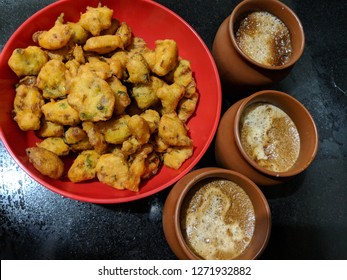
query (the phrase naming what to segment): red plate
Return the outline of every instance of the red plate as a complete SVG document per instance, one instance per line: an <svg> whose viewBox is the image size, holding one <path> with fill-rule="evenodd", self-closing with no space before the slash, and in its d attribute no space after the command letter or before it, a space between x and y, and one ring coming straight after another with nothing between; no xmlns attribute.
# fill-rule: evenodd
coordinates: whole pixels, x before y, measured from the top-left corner
<svg viewBox="0 0 347 280"><path fill-rule="evenodd" d="M117 190L99 182L95 181L80 183L72 183L66 180L54 180L40 174L28 161L25 151L27 147L34 146L39 140L33 132L22 132L11 118L11 113L15 93L14 86L18 79L8 66L7 61L15 48L23 48L34 44L31 35L36 31L50 29L61 12L64 12L66 21L77 21L81 12L85 11L87 6L97 7L99 0L76 1L72 0L63 0L52 4L37 12L24 22L12 36L4 47L0 57L0 136L7 150L24 171L35 180L47 188L66 197L86 202L101 203L118 203L131 201L143 198L158 192L173 184L192 169L196 165L208 148L215 134L220 119L221 101L222 97L219 76L213 59L207 47L199 36L183 19L167 8L153 1L139 0L103 0L102 4L114 10L114 17L126 22L132 29L135 36L142 37L152 49L156 39L172 39L177 42L180 56L191 61L191 65L196 79L200 98L196 113L188 122L191 137L195 148L193 156L177 171L163 166L159 173L149 180L141 182L139 193Z"/></svg>

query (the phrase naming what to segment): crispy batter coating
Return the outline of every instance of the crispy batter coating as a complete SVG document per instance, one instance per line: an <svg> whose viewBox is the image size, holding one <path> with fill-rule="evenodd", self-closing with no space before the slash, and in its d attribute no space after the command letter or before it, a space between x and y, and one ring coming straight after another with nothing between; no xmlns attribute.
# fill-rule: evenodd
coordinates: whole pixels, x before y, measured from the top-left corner
<svg viewBox="0 0 347 280"><path fill-rule="evenodd" d="M39 147L44 148L58 155L59 156L65 156L69 154L69 146L65 143L63 138L61 137L47 137L49 138L45 138L42 142L35 144Z"/></svg>
<svg viewBox="0 0 347 280"><path fill-rule="evenodd" d="M172 113L168 114L164 114L160 120L158 134L165 143L171 146L191 146L192 144L192 140L187 136L188 132L184 124L178 117L176 113Z"/></svg>
<svg viewBox="0 0 347 280"><path fill-rule="evenodd" d="M179 102L183 97L185 93L185 88L178 84L174 83L170 85L165 85L157 90L157 95L161 102L163 108L162 111L163 114L171 113L176 111L176 108Z"/></svg>
<svg viewBox="0 0 347 280"><path fill-rule="evenodd" d="M37 135L42 138L51 137L60 137L64 135L64 126L59 124L54 123L49 121L46 121L43 117L41 120L41 124L40 128L37 132Z"/></svg>
<svg viewBox="0 0 347 280"><path fill-rule="evenodd" d="M113 76L113 77L107 80L111 88L111 89L115 96L115 100L114 115L120 115L124 113L128 105L130 105L131 101L131 100L127 92L127 87L123 85L123 84L117 77Z"/></svg>
<svg viewBox="0 0 347 280"><path fill-rule="evenodd" d="M48 57L46 53L40 48L36 46L30 46L26 48L18 48L14 50L8 62L9 66L12 70L18 77L30 75L37 75L40 71L43 66L47 63Z"/></svg>
<svg viewBox="0 0 347 280"><path fill-rule="evenodd" d="M130 116L128 115L122 115L117 117L101 123L97 123L100 130L105 136L106 143L107 142L113 144L121 144L131 136L131 132L129 129L128 125L127 125L130 118Z"/></svg>
<svg viewBox="0 0 347 280"><path fill-rule="evenodd" d="M56 123L62 125L74 126L80 123L80 120L78 112L73 108L68 103L67 99L61 99L63 100L55 101L53 100L45 104L41 107L42 112L44 115L46 121L48 121Z"/></svg>
<svg viewBox="0 0 347 280"><path fill-rule="evenodd" d="M156 132L157 132L159 126L160 118L158 111L150 109L148 109L140 115L143 119L145 119L149 127L151 135L152 134Z"/></svg>
<svg viewBox="0 0 347 280"><path fill-rule="evenodd" d="M128 80L130 82L134 84L140 84L138 83L146 84L149 82L150 76L150 70L146 61L143 56L139 53L134 53L133 55L129 56L126 66L129 75Z"/></svg>
<svg viewBox="0 0 347 280"><path fill-rule="evenodd" d="M107 82L91 72L92 71L85 71L73 79L70 85L69 92L67 99L69 104L78 112L79 116L82 121L92 121L94 122L108 120L112 116L115 103L115 97L110 87Z"/></svg>
<svg viewBox="0 0 347 280"><path fill-rule="evenodd" d="M84 29L80 23L69 22L66 24L70 27L72 35L71 36L71 41L75 44L84 45L88 38L89 38L89 34L87 30Z"/></svg>
<svg viewBox="0 0 347 280"><path fill-rule="evenodd" d="M191 116L193 115L196 110L197 105L199 97L198 93L194 93L196 94L189 95L191 96L188 98L185 97L182 99L180 101L177 108L177 112L179 119L185 123L186 123Z"/></svg>
<svg viewBox="0 0 347 280"><path fill-rule="evenodd" d="M197 94L196 89L196 84L191 67L190 61L184 59L180 59L176 69L173 72L173 82L174 82L185 87L186 89L185 97L190 98Z"/></svg>
<svg viewBox="0 0 347 280"><path fill-rule="evenodd" d="M98 160L100 156L96 151L92 150L88 150L80 153L74 161L69 170L67 175L71 182L80 182L90 180L95 178L96 176L96 167Z"/></svg>
<svg viewBox="0 0 347 280"><path fill-rule="evenodd" d="M45 64L42 68L38 75L37 82L37 87L42 90L44 98L48 99L52 99L63 98L66 94L66 85L65 76L66 68L64 63L56 59L52 59Z"/></svg>
<svg viewBox="0 0 347 280"><path fill-rule="evenodd" d="M160 76L164 76L166 75L176 67L178 60L178 50L176 42L173 40L168 39L164 40L158 40L154 43L156 43L155 52L155 64L152 70L155 73Z"/></svg>
<svg viewBox="0 0 347 280"><path fill-rule="evenodd" d="M130 27L124 22L122 22L118 29L117 28L116 35L120 37L122 43L123 44L119 47L124 50L127 47L131 44L132 40L132 31Z"/></svg>
<svg viewBox="0 0 347 280"><path fill-rule="evenodd" d="M57 19L54 26L49 30L47 31L40 31L33 35L34 42L37 38L38 45L45 49L50 50L55 50L60 49L67 45L69 42L73 34L70 25L66 24L63 23L63 19L64 15L63 12Z"/></svg>
<svg viewBox="0 0 347 280"><path fill-rule="evenodd" d="M64 141L68 144L70 145L75 144L81 141L87 137L87 133L80 127L76 126L71 126L65 131L64 136Z"/></svg>
<svg viewBox="0 0 347 280"><path fill-rule="evenodd" d="M97 177L99 181L104 183L114 188L122 190L127 188L128 184L129 168L127 160L122 152L118 151L119 152L115 152L101 155L97 163L96 167Z"/></svg>
<svg viewBox="0 0 347 280"><path fill-rule="evenodd" d="M80 19L78 23L86 30L88 31L94 36L100 35L101 32L106 29L110 28L112 21L113 10L105 6L100 6L100 4L97 8L89 7L88 5L86 12L81 14L81 15Z"/></svg>
<svg viewBox="0 0 347 280"><path fill-rule="evenodd" d="M193 146L188 146L186 147L175 147L169 148L163 157L164 165L171 168L178 170L186 160L192 156L193 152Z"/></svg>
<svg viewBox="0 0 347 280"><path fill-rule="evenodd" d="M120 23L118 19L112 18L111 21L111 25L110 27L106 29L101 31L100 35L114 35L119 27L120 25Z"/></svg>
<svg viewBox="0 0 347 280"><path fill-rule="evenodd" d="M24 84L20 84L16 89L16 94L14 100L14 108L13 112L14 116L13 118L17 123L20 129L24 131L33 130L38 130L40 127L40 120L42 115L41 108L44 104L44 101L40 92L36 87L28 86Z"/></svg>
<svg viewBox="0 0 347 280"><path fill-rule="evenodd" d="M93 73L100 78L104 80L109 79L112 75L112 71L111 73L110 65L106 62L102 60L97 57L89 57L88 59L88 63L87 63L83 65L79 68L79 74L86 72L90 72Z"/></svg>
<svg viewBox="0 0 347 280"><path fill-rule="evenodd" d="M149 154L153 151L153 147L150 145L144 145L139 152L137 152L129 168L128 181L126 187L128 189L132 191L137 192L139 191L139 185L141 181L142 176L147 175L149 170L146 168L148 168L148 164L146 164L146 160Z"/></svg>
<svg viewBox="0 0 347 280"><path fill-rule="evenodd" d="M165 84L166 83L162 80L154 76L151 76L148 84L138 84L134 86L132 92L132 96L135 100L139 108L144 110L154 106L160 101L157 95L157 90Z"/></svg>
<svg viewBox="0 0 347 280"><path fill-rule="evenodd" d="M87 40L86 43L83 48L86 51L90 51L95 52L99 54L105 54L113 51L123 46L123 42L120 36L116 35L101 35L103 36L92 37Z"/></svg>
<svg viewBox="0 0 347 280"><path fill-rule="evenodd" d="M106 141L104 134L100 132L100 130L97 125L97 124L87 121L89 122L83 122L82 124L83 130L87 133L89 140L90 143L94 148L97 153L102 154L106 152L108 147L108 143Z"/></svg>
<svg viewBox="0 0 347 280"><path fill-rule="evenodd" d="M42 174L49 177L54 179L58 179L61 178L64 172L64 164L62 160L54 153L50 151L40 147L31 147L26 149L26 153L29 159L29 160L38 171Z"/></svg>
<svg viewBox="0 0 347 280"><path fill-rule="evenodd" d="M87 135L85 138L84 138L80 141L74 144L71 144L70 146L70 150L74 152L79 153L86 150L92 150L93 148L93 147L89 141L89 139Z"/></svg>
<svg viewBox="0 0 347 280"><path fill-rule="evenodd" d="M149 154L145 160L145 168L142 174L141 178L144 179L149 179L158 173L161 164L161 160L158 154L154 152L153 152Z"/></svg>
<svg viewBox="0 0 347 280"><path fill-rule="evenodd" d="M131 133L138 141L141 145L146 143L148 142L151 135L150 132L150 128L146 120L140 116L138 115L133 115L128 121L127 125Z"/></svg>

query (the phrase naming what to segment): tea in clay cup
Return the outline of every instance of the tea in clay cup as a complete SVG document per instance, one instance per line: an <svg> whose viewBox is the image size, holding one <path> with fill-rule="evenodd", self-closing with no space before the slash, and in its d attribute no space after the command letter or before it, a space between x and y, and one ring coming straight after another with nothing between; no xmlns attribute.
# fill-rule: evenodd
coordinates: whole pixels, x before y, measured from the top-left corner
<svg viewBox="0 0 347 280"><path fill-rule="evenodd" d="M261 256L267 245L270 237L271 229L271 212L267 200L257 185L248 178L241 174L230 170L214 167L207 167L194 170L187 174L174 185L165 202L163 210L163 228L166 239L170 248L174 252L178 259L200 260L205 259L194 251L184 236L182 224L181 222L186 210L184 206L188 198L189 202L191 192L205 187L205 181L226 180L237 184L246 194L253 205L254 213L254 230L247 246L239 255L231 259L244 260L256 259ZM218 239L225 237L225 246L218 246L224 250L229 247L234 248L230 242L230 233L222 234L224 228L231 222L227 220L227 225L223 225L223 219L217 218L212 220L213 225L203 222L207 229L214 228L219 228L217 236L213 230L211 235L206 235L206 232L198 231L205 235L204 241L213 245L218 244ZM211 211L217 211L213 207L208 210L202 212L209 216ZM207 200L215 198L215 195L206 195ZM230 204L234 198L230 197ZM215 205L215 200L211 205ZM208 216L203 218L208 219Z"/></svg>
<svg viewBox="0 0 347 280"><path fill-rule="evenodd" d="M235 103L223 114L217 130L215 141L215 157L218 166L238 172L248 177L259 186L273 186L281 184L288 181L308 168L314 159L318 149L318 132L314 121L308 110L295 98L283 92L272 90L263 90L255 93ZM270 170L256 162L247 152L241 138L240 124L243 114L248 107L255 104L270 104L282 110L292 121L297 129L300 145L297 158L287 170L282 172ZM271 143L266 144L271 146Z"/></svg>
<svg viewBox="0 0 347 280"><path fill-rule="evenodd" d="M284 79L289 73L304 51L305 39L303 27L297 15L286 5L280 1L276 0L246 0L239 3L228 17L223 22L220 26L215 36L212 49L212 54L215 60L221 79L224 84L231 85L243 89L267 86ZM267 12L282 21L289 31L291 44L291 54L289 60L282 65L271 66L260 63L251 58L242 51L237 41L236 34L240 20L241 20L248 14L257 11Z"/></svg>

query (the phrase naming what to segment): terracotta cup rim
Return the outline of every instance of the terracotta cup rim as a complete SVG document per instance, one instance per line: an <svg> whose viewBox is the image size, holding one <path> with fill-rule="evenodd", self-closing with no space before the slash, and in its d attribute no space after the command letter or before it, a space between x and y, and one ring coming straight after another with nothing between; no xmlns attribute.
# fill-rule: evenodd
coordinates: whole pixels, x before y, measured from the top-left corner
<svg viewBox="0 0 347 280"><path fill-rule="evenodd" d="M205 179L212 178L224 178L231 181L231 179L226 176L232 176L242 182L243 182L241 188L244 189L249 196L255 209L255 196L258 201L257 206L259 210L260 206L266 214L263 213L260 218L262 218L262 227L266 230L261 230L262 238L260 241L256 236L253 236L252 241L245 251L245 252L235 259L243 259L242 256L247 255L251 255L253 259L257 259L265 249L269 241L271 229L271 211L269 205L265 196L256 184L251 179L240 173L232 170L216 167L206 167L208 168L197 169L202 172L191 178L186 183L178 197L175 207L173 219L174 219L174 228L179 244L186 255L188 259L201 260L202 258L193 252L185 241L181 229L180 222L181 208L184 200L191 189L199 182ZM251 190L245 190L243 186L248 185ZM255 242L256 246L250 249ZM266 222L264 224L264 218ZM185 178L182 178L183 181ZM248 249L249 253L247 254ZM179 182L175 184L181 183Z"/></svg>
<svg viewBox="0 0 347 280"><path fill-rule="evenodd" d="M260 1L262 0L243 0L234 9L229 17L228 29L231 42L238 53L248 62L261 68L271 70L280 70L287 69L294 65L299 59L303 53L305 44L305 39L304 30L301 21L293 10L280 1L276 0ZM240 16L253 11L267 11L282 20L290 31L293 51L290 60L285 64L278 66L268 66L257 62L249 57L241 50L236 41L234 26Z"/></svg>
<svg viewBox="0 0 347 280"><path fill-rule="evenodd" d="M237 146L245 160L254 168L265 175L280 178L292 177L304 171L313 161L318 151L318 132L314 121L311 115L304 105L296 99L288 94L277 90L263 90L255 93L244 99L237 110L234 122L234 133ZM252 160L243 148L239 131L239 123L244 109L251 104L257 102L263 102L272 104L283 110L293 121L299 131L300 141L300 148L299 157L295 164L287 171L283 172L275 172L262 167Z"/></svg>

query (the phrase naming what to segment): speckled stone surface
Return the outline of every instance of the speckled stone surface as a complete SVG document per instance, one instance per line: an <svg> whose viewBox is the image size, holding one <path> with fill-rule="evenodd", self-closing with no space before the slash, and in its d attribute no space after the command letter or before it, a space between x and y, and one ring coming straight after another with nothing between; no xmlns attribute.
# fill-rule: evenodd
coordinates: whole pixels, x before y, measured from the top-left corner
<svg viewBox="0 0 347 280"><path fill-rule="evenodd" d="M289 76L273 88L287 92L299 100L308 108L316 122L320 138L317 157L309 169L275 192L267 195L272 213L272 232L269 243L261 258L266 259L347 259L347 75L347 19L345 15L347 8L347 2L338 0L327 1L319 0L285 0L284 2L294 10L302 21L306 36L306 46L304 54ZM139 201L116 205L98 205L80 202L65 198L46 189L34 181L17 166L0 140L0 259L176 259L164 239L161 221L162 210L169 188L157 194ZM222 21L227 17L238 2L230 0L198 0L194 1L174 0L159 0L158 2L171 9L188 22L200 35L211 50L214 35ZM48 0L0 0L0 48L2 48L10 36L23 21L36 11L53 2ZM212 144L210 149L199 163L198 167L215 165ZM224 97L224 110L236 100ZM224 94L232 92L234 89L223 87Z"/></svg>

